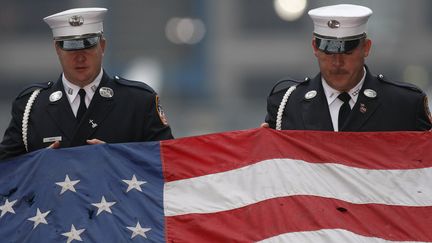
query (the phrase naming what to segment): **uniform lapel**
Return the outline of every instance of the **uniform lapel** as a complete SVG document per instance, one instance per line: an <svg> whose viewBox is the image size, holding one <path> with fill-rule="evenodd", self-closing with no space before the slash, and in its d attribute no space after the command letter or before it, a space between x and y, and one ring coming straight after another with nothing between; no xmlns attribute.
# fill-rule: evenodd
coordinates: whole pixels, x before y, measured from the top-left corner
<svg viewBox="0 0 432 243"><path fill-rule="evenodd" d="M381 91L378 83L375 77L373 77L367 70L367 73L364 84L359 94L358 100L353 108L347 121L341 131L360 131L361 128L365 123L377 109L381 105L380 96ZM369 97L364 94L364 91L368 89L372 90L376 92L376 97Z"/></svg>
<svg viewBox="0 0 432 243"><path fill-rule="evenodd" d="M334 130L333 127L326 97L321 82L321 76L317 75L314 79L310 81L311 83L303 95L303 99L301 100L303 121L306 130L326 130L330 131ZM317 91L316 96L310 99L306 99L305 95L309 92L314 90Z"/></svg>
<svg viewBox="0 0 432 243"><path fill-rule="evenodd" d="M65 93L61 78L58 79L56 83L53 93L60 91L62 94L61 98L55 101L49 101L47 108L47 111L58 127L61 130L62 134L66 136L70 140L73 136L73 132L75 128L75 117Z"/></svg>
<svg viewBox="0 0 432 243"><path fill-rule="evenodd" d="M72 146L81 145L85 142L85 140L91 137L103 123L104 119L112 109L114 105L114 100L115 92L112 97L102 97L99 91L102 87L109 88L113 90L113 82L104 72L101 82L94 95L87 111L81 121L76 128L74 136L72 140Z"/></svg>

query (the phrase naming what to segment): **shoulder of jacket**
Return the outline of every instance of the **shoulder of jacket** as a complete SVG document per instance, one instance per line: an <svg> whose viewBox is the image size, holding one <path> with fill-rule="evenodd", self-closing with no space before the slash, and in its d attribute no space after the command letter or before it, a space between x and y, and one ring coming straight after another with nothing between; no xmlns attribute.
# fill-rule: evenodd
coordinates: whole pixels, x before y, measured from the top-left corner
<svg viewBox="0 0 432 243"><path fill-rule="evenodd" d="M310 81L311 79L308 77L307 77L303 80L297 80L289 78L280 80L274 85L270 92L269 96L273 95L274 94L287 89L292 86L303 84L304 84Z"/></svg>
<svg viewBox="0 0 432 243"><path fill-rule="evenodd" d="M50 82L38 83L37 83L29 85L26 87L18 94L17 99L21 98L28 95L29 94L38 89L46 90L53 86L53 82L49 81Z"/></svg>
<svg viewBox="0 0 432 243"><path fill-rule="evenodd" d="M118 76L114 76L114 80L116 83L121 85L139 89L144 90L152 94L153 94L157 93L148 85L143 82L130 80L125 79Z"/></svg>
<svg viewBox="0 0 432 243"><path fill-rule="evenodd" d="M420 88L419 89L416 85L404 82L400 82L390 81L382 74L378 74L380 75L377 75L377 79L382 82L387 84L391 85L405 89L413 91L420 93L424 93L423 92Z"/></svg>

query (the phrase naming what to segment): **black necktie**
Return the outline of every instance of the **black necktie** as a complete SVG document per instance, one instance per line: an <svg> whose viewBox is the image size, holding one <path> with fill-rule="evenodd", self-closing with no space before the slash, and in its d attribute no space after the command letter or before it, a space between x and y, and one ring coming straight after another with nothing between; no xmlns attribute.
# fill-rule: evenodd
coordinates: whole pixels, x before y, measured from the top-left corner
<svg viewBox="0 0 432 243"><path fill-rule="evenodd" d="M349 102L351 98L349 94L345 92L342 92L337 98L344 102L340 108L339 113L338 119L338 123L339 131L340 131L347 119L351 110L351 106L350 108Z"/></svg>
<svg viewBox="0 0 432 243"><path fill-rule="evenodd" d="M78 93L80 97L80 102L79 107L78 109L76 118L78 122L81 120L87 109L85 102L86 91L84 89L80 89Z"/></svg>

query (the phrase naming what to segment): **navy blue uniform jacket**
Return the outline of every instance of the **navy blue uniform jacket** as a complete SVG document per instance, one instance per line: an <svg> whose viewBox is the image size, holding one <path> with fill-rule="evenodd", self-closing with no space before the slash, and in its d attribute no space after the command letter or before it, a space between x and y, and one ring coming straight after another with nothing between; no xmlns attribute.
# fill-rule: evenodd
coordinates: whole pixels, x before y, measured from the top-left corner
<svg viewBox="0 0 432 243"><path fill-rule="evenodd" d="M81 122L77 123L65 93L61 78L54 83L50 82L38 85L34 85L22 92L15 100L12 107L12 118L0 146L0 160L26 153L22 135L22 119L26 104L33 90L37 88L42 88L31 109L28 125L28 152L48 147L52 142L44 142L44 138L61 137L61 147L69 147L85 145L87 139L96 138L109 143L117 143L164 140L172 138L171 130L169 126L161 120L157 102L157 95L149 86L141 82L129 81L117 77L113 79L104 72L102 79ZM102 97L99 92L100 87L107 87L113 90L113 97ZM50 94L60 90L63 94L62 98L56 101L49 101Z"/></svg>
<svg viewBox="0 0 432 243"><path fill-rule="evenodd" d="M404 83L395 83L387 81L382 75L374 76L367 70L365 80L357 101L350 114L348 119L340 131L414 131L431 130L431 124L426 95L422 91L413 85ZM288 81L288 86L298 85L289 98L282 116L282 130L321 130L334 131L326 97L321 82L321 76L319 73L314 79L301 82L292 81ZM275 128L277 113L279 105L287 89L287 88L275 91L275 86L267 100L267 115L265 121L269 124L271 128ZM364 93L364 89L370 89L376 92L376 97L367 97ZM304 94L313 90L317 91L317 95L311 99L306 99Z"/></svg>

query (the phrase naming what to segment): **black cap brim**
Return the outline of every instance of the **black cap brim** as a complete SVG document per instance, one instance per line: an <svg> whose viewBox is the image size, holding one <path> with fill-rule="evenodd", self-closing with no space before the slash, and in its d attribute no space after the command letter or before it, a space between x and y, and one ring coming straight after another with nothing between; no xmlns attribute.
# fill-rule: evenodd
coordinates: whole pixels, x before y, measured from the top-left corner
<svg viewBox="0 0 432 243"><path fill-rule="evenodd" d="M322 36L315 34L315 39L316 47L320 50L328 54L341 54L353 51L355 49L358 47L362 39L366 38L366 34L364 34L356 36L344 38L334 38Z"/></svg>
<svg viewBox="0 0 432 243"><path fill-rule="evenodd" d="M62 40L60 40L56 41L57 45L63 50L68 51L81 50L90 48L96 46L99 41L100 37L101 36L94 36L92 37L82 38L78 39Z"/></svg>

